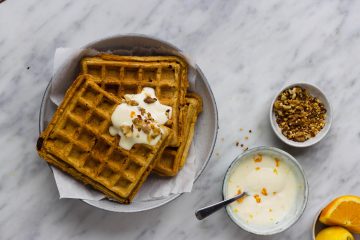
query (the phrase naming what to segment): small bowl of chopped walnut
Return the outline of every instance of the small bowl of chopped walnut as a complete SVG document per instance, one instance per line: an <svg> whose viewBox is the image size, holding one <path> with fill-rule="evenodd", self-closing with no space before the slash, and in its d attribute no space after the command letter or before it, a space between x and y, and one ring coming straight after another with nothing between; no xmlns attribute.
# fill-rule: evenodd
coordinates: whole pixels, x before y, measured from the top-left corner
<svg viewBox="0 0 360 240"><path fill-rule="evenodd" d="M332 113L331 106L323 91L322 91L317 87L308 83L295 83L283 88L276 96L272 102L270 112L270 119L271 125L276 135L285 143L294 147L307 147L315 144L325 137L330 128L332 119Z"/></svg>

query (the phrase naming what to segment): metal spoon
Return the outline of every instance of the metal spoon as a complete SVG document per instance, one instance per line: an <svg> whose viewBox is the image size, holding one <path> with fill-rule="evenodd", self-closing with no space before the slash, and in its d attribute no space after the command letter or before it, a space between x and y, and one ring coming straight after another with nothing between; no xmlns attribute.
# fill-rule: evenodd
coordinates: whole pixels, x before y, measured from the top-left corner
<svg viewBox="0 0 360 240"><path fill-rule="evenodd" d="M242 193L231 198L208 206L197 210L195 213L196 218L199 220L201 220L207 217L220 209L225 206L237 200L246 195L247 196L249 196L249 194L245 192L242 192Z"/></svg>

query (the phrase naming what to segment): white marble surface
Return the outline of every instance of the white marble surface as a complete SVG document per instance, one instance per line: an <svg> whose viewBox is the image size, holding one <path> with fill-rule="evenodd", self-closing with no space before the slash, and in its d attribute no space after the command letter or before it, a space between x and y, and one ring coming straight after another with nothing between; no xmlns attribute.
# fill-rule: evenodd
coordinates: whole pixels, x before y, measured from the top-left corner
<svg viewBox="0 0 360 240"><path fill-rule="evenodd" d="M360 194L360 100L359 96L360 88L360 5L360 1L327 0L281 1L276 0L250 1L115 1L82 1L8 0L0 4L0 154L1 158L0 177L0 239L228 239L310 239L311 226L314 215L325 202L340 194ZM43 91L51 76L54 49L61 46L78 47L90 41L120 33L140 33L153 35L173 43L194 56L210 82L218 104L220 125L218 141L210 163L190 194L186 194L164 207L137 214L117 214L96 209L76 200L59 200L52 175L47 166L36 154L35 143L38 133L38 111ZM298 223L285 232L273 237L258 237L248 234L236 227L222 211L202 222L196 221L193 210L208 203L221 199L221 185L225 170L235 156L243 151L234 145L236 141L246 142L249 147L264 145L275 146L286 150L295 156L303 166L310 184L310 197L305 213ZM325 91L332 102L334 113L333 126L327 137L314 147L300 150L287 147L278 141L270 128L268 118L268 108L274 93L286 83L304 81L315 83ZM246 132L239 132L240 127L253 130L249 140L243 140Z"/></svg>

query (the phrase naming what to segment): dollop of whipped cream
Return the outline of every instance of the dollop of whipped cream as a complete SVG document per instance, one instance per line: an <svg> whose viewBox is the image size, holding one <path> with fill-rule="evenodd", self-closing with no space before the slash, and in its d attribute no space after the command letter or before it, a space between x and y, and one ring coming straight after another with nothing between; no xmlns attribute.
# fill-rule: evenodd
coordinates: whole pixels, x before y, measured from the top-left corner
<svg viewBox="0 0 360 240"><path fill-rule="evenodd" d="M155 90L153 88L145 87L140 94L128 94L124 96L123 103L117 106L111 116L112 126L109 127L109 131L112 136L120 135L119 146L127 150L130 150L134 144L140 143L152 145L156 145L160 139L163 132L160 126L164 124L171 118L172 111L171 107L160 103L155 94Z"/></svg>

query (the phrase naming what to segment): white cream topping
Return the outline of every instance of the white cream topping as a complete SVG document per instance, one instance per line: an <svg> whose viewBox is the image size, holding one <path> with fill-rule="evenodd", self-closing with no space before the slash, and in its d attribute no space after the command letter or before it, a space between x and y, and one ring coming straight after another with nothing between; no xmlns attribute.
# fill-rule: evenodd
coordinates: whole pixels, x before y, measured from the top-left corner
<svg viewBox="0 0 360 240"><path fill-rule="evenodd" d="M294 172L285 162L268 155L261 155L261 157L256 156L243 160L233 171L229 178L227 185L227 199L243 191L247 191L250 195L230 205L232 210L240 221L253 226L270 226L278 223L294 211L296 202L297 195L302 187L298 182Z"/></svg>
<svg viewBox="0 0 360 240"><path fill-rule="evenodd" d="M116 107L111 117L113 126L110 126L109 131L112 136L120 135L119 146L127 150L131 149L133 145L139 143L152 145L156 145L160 139L163 132L160 126L167 122L171 118L172 108L162 104L157 100L154 89L148 87L143 89L141 93L137 94L128 94L124 96L126 101L125 103L122 103ZM146 99L150 99L149 103L145 103Z"/></svg>

